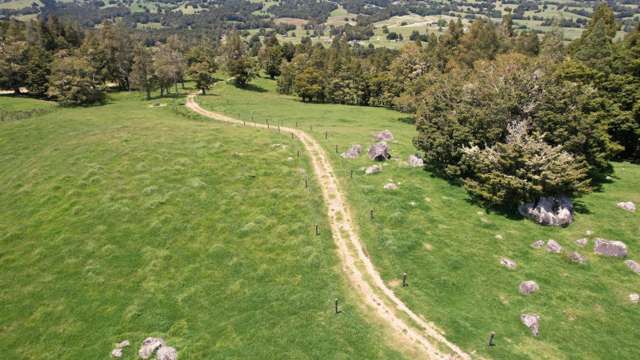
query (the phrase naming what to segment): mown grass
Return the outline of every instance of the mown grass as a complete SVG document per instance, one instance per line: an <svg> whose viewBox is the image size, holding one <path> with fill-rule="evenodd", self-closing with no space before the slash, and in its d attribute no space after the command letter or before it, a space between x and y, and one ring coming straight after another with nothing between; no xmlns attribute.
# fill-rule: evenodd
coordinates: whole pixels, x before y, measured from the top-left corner
<svg viewBox="0 0 640 360"><path fill-rule="evenodd" d="M629 270L622 261L593 255L593 241L585 248L579 248L574 242L591 230L594 236L624 241L628 245L631 258L640 260L640 215L620 210L614 205L620 201L640 202L640 166L617 162L613 179L599 190L578 200L575 223L566 228L541 227L529 221L491 212L470 202L464 190L432 176L429 172L403 166L403 160L416 151L410 143L415 131L404 114L385 109L302 103L293 97L277 95L274 91L274 82L258 78L251 90L243 90L227 84L219 84L210 96L198 98L202 106L243 119L300 126L321 142L330 156L345 188L368 252L387 283L395 285L403 272L409 273L409 287L395 289L399 296L415 310L444 330L448 338L472 353L499 359L539 359L600 358L633 359L638 356L636 327L640 320L639 305L632 305L627 297L630 292L640 292L640 277ZM389 128L397 139L391 143L393 159L385 164L382 173L366 177L361 169L373 163L363 156L354 161L342 160L335 151L336 144L341 152L351 144L371 145L373 133ZM556 239L568 252L576 250L587 257L587 265L572 264L563 256L532 249L529 245L537 239ZM522 312L535 312L541 315L540 337L534 338L520 322L519 317ZM537 293L527 297L518 294L518 284L525 280L536 280L542 289ZM511 271L499 265L502 255L518 261L518 269ZM497 332L496 347L488 348L486 343L491 330ZM383 190L383 185L390 181L399 183L398 191ZM368 217L373 208L374 220Z"/></svg>
<svg viewBox="0 0 640 360"><path fill-rule="evenodd" d="M340 269L319 191L313 181L306 190L302 179L311 172L307 158L295 158L301 145L278 133L224 125L176 113L169 98L145 102L130 94L118 94L105 106L82 108L59 108L53 113L17 122L0 123L0 332L2 359L107 359L115 342L128 339L133 345L125 350L125 359L135 359L138 346L146 336L160 336L179 350L179 359L272 359L401 358L385 344L381 332L365 319L348 289ZM342 313L337 316L333 313L333 298L340 298ZM315 223L323 229L319 237L314 234Z"/></svg>

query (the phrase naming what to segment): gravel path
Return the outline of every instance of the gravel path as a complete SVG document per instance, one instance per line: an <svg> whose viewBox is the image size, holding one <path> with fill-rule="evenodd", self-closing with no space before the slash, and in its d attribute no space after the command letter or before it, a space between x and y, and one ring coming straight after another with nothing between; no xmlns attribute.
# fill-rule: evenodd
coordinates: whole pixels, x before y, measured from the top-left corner
<svg viewBox="0 0 640 360"><path fill-rule="evenodd" d="M349 282L361 301L386 324L397 339L417 348L428 359L471 359L470 355L446 339L440 331L406 306L385 283L364 250L348 207L328 157L317 141L302 130L286 127L280 127L280 132L291 133L302 142L310 156L314 172L322 191L324 201L327 206L333 238L337 246L343 270ZM243 121L201 108L195 100L195 93L187 97L186 107L199 114L215 120L242 125ZM266 129L268 125L245 122L252 126ZM272 124L271 129L278 130Z"/></svg>

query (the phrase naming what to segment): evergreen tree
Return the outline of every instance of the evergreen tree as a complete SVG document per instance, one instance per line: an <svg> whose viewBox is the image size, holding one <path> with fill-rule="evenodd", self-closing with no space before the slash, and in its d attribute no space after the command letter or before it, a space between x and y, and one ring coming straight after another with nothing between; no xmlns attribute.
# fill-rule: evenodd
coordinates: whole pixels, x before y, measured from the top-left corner
<svg viewBox="0 0 640 360"><path fill-rule="evenodd" d="M88 60L80 56L71 55L67 55L64 50L55 55L52 65L51 74L49 78L48 95L57 99L62 105L84 105L93 104L104 100L104 93L96 80L96 69L93 68Z"/></svg>
<svg viewBox="0 0 640 360"><path fill-rule="evenodd" d="M540 133L529 133L529 124L525 122L513 122L508 128L505 142L481 149L477 146L464 148L462 161L469 175L464 180L465 187L471 196L492 206L514 208L521 203L535 201L544 196L575 195L590 191L587 168L583 162L578 161L560 146L548 145Z"/></svg>
<svg viewBox="0 0 640 360"><path fill-rule="evenodd" d="M247 54L246 46L238 33L234 31L227 35L223 47L223 54L224 68L229 75L233 77L235 83L240 86L245 86L249 81L255 77L254 64Z"/></svg>

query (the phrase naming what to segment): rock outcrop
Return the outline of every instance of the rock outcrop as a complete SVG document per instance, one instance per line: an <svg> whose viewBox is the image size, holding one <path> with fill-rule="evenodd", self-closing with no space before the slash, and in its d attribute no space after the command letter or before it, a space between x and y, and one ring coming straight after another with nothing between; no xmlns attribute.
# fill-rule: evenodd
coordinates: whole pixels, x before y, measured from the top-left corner
<svg viewBox="0 0 640 360"><path fill-rule="evenodd" d="M542 225L553 226L566 226L572 223L573 219L573 207L570 199L565 196L560 196L558 197L542 197L536 202L527 203L520 205L518 209L520 214Z"/></svg>

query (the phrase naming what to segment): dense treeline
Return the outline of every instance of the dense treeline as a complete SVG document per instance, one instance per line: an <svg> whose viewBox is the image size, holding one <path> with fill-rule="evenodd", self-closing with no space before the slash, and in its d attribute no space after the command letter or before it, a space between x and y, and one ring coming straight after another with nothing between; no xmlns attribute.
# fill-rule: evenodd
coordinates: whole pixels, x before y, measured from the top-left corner
<svg viewBox="0 0 640 360"><path fill-rule="evenodd" d="M0 88L13 89L18 92L25 88L33 95L53 98L65 104L88 104L103 101L106 86L140 90L149 95L158 88L162 95L173 92L189 77L204 94L214 81L212 74L219 67L223 68L239 86L245 86L261 72L277 81L278 92L297 95L302 101L390 107L414 115L418 133L414 140L428 167L436 174L462 183L477 200L496 206L511 206L547 195L575 195L585 192L611 172L610 160L640 161L640 29L636 28L620 41L613 41L620 24L609 7L603 4L597 8L581 37L566 46L560 31L552 31L540 37L533 32L515 32L511 15L507 15L498 24L487 18L476 19L466 31L460 20L450 22L443 35L411 36L415 40L399 51L355 44L347 31L337 32L333 42L326 47L306 37L297 45L279 42L274 31L262 30L245 41L239 32L219 30L213 38L200 40L170 36L163 43L133 36L126 22L106 22L98 29L87 31L53 16L26 23L16 21L0 22Z"/></svg>
<svg viewBox="0 0 640 360"><path fill-rule="evenodd" d="M68 22L61 22L56 16L49 16L46 20L42 19L26 23L15 21L0 23L0 88L12 89L18 94L25 88L31 96L52 98L65 105L86 105L104 101L106 87L115 87L122 90L137 89L144 91L148 98L153 90L160 89L161 96L177 88L179 83L183 83L187 75L191 76L199 89L205 92L213 82L212 74L217 68L213 42L204 42L190 47L176 36L170 36L165 43L159 43L147 48L143 39L135 39L123 22L105 22L99 29L92 31L81 31L78 26Z"/></svg>
<svg viewBox="0 0 640 360"><path fill-rule="evenodd" d="M549 32L541 38L532 33L514 31L511 17L507 15L498 26L486 18L477 19L466 32L460 22L451 22L443 35L407 45L397 54L374 49L347 46L337 39L329 49L318 46L301 47L292 60L281 65L277 88L283 93L296 94L304 101L392 107L415 114L418 135L414 141L429 168L446 178L462 181L473 196L495 206L513 206L525 201L533 201L543 195L580 194L611 172L610 160L640 161L640 30L636 28L621 41L613 42L619 25L609 7L598 6L582 37L565 47L560 31Z"/></svg>

